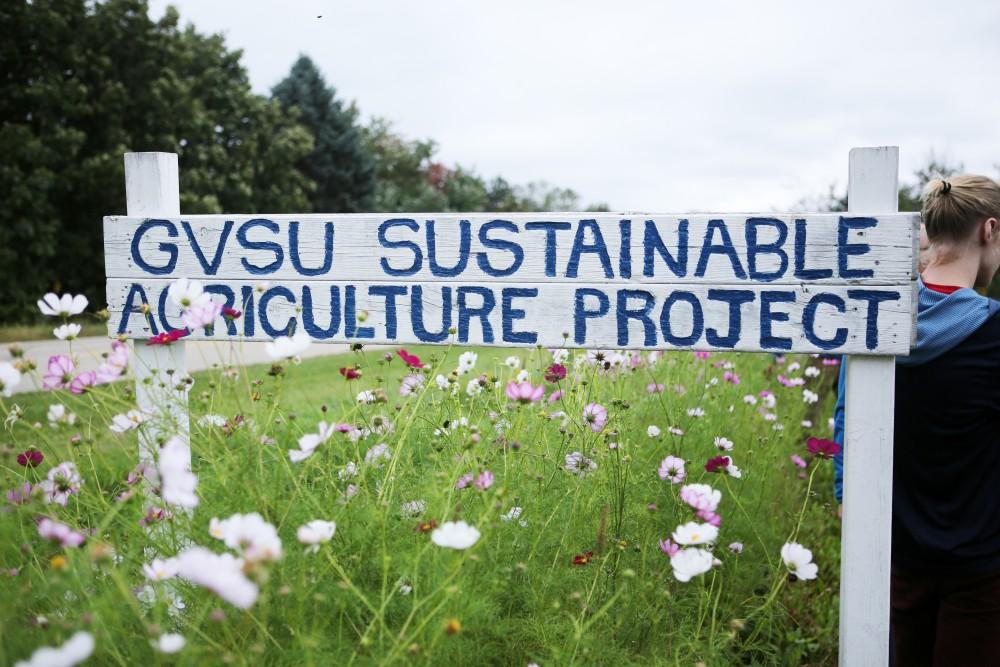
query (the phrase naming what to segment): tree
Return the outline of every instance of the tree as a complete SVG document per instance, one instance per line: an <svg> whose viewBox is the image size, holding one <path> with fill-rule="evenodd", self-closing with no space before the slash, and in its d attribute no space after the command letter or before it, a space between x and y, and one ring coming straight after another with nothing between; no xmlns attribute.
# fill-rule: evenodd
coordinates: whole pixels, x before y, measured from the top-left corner
<svg viewBox="0 0 1000 667"><path fill-rule="evenodd" d="M361 131L356 122L358 113L353 105L346 107L335 97L335 90L327 85L321 73L311 59L303 55L294 63L288 76L273 88L272 93L284 109L298 109L301 123L308 128L314 138L314 144L311 152L298 161L299 169L317 185L311 196L312 210L319 212L354 212L367 210L372 206L375 189L375 166L372 154L365 149Z"/></svg>

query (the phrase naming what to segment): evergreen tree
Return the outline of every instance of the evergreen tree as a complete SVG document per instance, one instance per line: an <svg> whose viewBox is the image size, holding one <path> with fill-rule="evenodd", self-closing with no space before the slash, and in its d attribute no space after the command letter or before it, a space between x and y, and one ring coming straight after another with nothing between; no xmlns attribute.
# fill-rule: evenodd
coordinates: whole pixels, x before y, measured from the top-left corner
<svg viewBox="0 0 1000 667"><path fill-rule="evenodd" d="M375 189L375 165L373 157L364 147L361 130L356 123L358 111L352 106L345 107L335 96L335 90L327 85L321 73L311 59L305 56L300 56L285 79L273 88L272 93L285 109L297 108L300 114L299 121L312 133L314 140L313 150L299 162L299 169L317 185L311 197L312 210L319 212L355 212L371 209Z"/></svg>

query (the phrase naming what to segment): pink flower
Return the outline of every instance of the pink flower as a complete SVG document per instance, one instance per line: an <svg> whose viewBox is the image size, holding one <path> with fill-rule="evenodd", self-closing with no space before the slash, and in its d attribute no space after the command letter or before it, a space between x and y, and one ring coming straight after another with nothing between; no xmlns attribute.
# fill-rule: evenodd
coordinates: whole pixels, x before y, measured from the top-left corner
<svg viewBox="0 0 1000 667"><path fill-rule="evenodd" d="M822 458L831 458L840 452L840 445L834 441L812 437L807 440L807 448L809 452Z"/></svg>
<svg viewBox="0 0 1000 667"><path fill-rule="evenodd" d="M68 388L72 380L72 374L75 366L71 358L65 355L54 355L49 358L48 363L48 369L43 378L43 387L46 389L53 389Z"/></svg>
<svg viewBox="0 0 1000 667"><path fill-rule="evenodd" d="M454 488L457 490L463 489L467 487L472 483L474 478L470 472L466 474L462 475L456 483Z"/></svg>
<svg viewBox="0 0 1000 667"><path fill-rule="evenodd" d="M216 302L206 294L206 298L200 298L195 300L182 314L181 320L187 328L191 330L202 328L209 330L213 327L215 320L222 314L222 305Z"/></svg>
<svg viewBox="0 0 1000 667"><path fill-rule="evenodd" d="M563 390L558 390L553 392L548 398L548 403L554 403L560 399L563 395Z"/></svg>
<svg viewBox="0 0 1000 667"><path fill-rule="evenodd" d="M660 540L658 542L660 548L663 553L672 558L680 551L680 546L672 541L669 538Z"/></svg>
<svg viewBox="0 0 1000 667"><path fill-rule="evenodd" d="M741 542L732 542L728 547L731 552L735 554L739 554L743 552L744 546Z"/></svg>
<svg viewBox="0 0 1000 667"><path fill-rule="evenodd" d="M705 510L699 510L696 514L697 517L710 524L717 527L721 526L721 517L713 511Z"/></svg>
<svg viewBox="0 0 1000 667"><path fill-rule="evenodd" d="M418 369L422 368L422 363L418 356L409 353L404 349L399 349L397 352L398 356L403 360L406 365L412 368Z"/></svg>
<svg viewBox="0 0 1000 667"><path fill-rule="evenodd" d="M556 383L566 377L567 373L567 369L562 364L554 363L546 369L544 377L547 382L552 383Z"/></svg>
<svg viewBox="0 0 1000 667"><path fill-rule="evenodd" d="M711 353L707 351L696 351L693 353L695 358L704 360L710 357Z"/></svg>
<svg viewBox="0 0 1000 667"><path fill-rule="evenodd" d="M536 387L529 382L523 382L519 383L511 381L507 385L506 390L506 394L509 399L522 403L528 403L540 401L544 395L544 386L540 385Z"/></svg>
<svg viewBox="0 0 1000 667"><path fill-rule="evenodd" d="M24 482L19 486L7 492L6 496L8 503L15 505L19 505L29 502L32 490L32 486L30 482Z"/></svg>
<svg viewBox="0 0 1000 667"><path fill-rule="evenodd" d="M672 455L667 457L661 462L658 473L661 480L668 480L674 484L678 484L686 478L685 462L678 457Z"/></svg>
<svg viewBox="0 0 1000 667"><path fill-rule="evenodd" d="M42 538L59 542L61 546L65 548L70 547L74 548L80 546L86 539L83 534L75 531L66 525L48 518L42 518L38 525L38 533Z"/></svg>
<svg viewBox="0 0 1000 667"><path fill-rule="evenodd" d="M660 393L664 392L665 388L664 384L655 383L651 383L647 385L647 392L652 394L656 393Z"/></svg>
<svg viewBox="0 0 1000 667"><path fill-rule="evenodd" d="M484 491L492 486L494 482L494 476L492 472L488 470L484 471L474 480L474 487L480 491Z"/></svg>
<svg viewBox="0 0 1000 667"><path fill-rule="evenodd" d="M726 468L728 468L732 461L729 456L716 456L711 458L706 462L705 467L706 472L712 473L715 472L725 472Z"/></svg>
<svg viewBox="0 0 1000 667"><path fill-rule="evenodd" d="M45 502L54 503L64 506L67 504L69 496L79 492L79 488L83 481L79 475L74 462L64 462L49 470L46 480L41 481L38 485L45 493Z"/></svg>
<svg viewBox="0 0 1000 667"><path fill-rule="evenodd" d="M724 381L729 382L735 385L739 385L741 383L740 379L738 375L730 371L725 371L723 377Z"/></svg>
<svg viewBox="0 0 1000 667"><path fill-rule="evenodd" d="M806 461L796 454L791 454L790 459L794 465L800 468L806 468L808 464Z"/></svg>
<svg viewBox="0 0 1000 667"><path fill-rule="evenodd" d="M80 374L71 381L70 388L71 392L75 394L83 394L91 387L99 384L96 371L87 371Z"/></svg>
<svg viewBox="0 0 1000 667"><path fill-rule="evenodd" d="M821 363L825 366L836 366L840 364L840 360L837 358L824 358Z"/></svg>
<svg viewBox="0 0 1000 667"><path fill-rule="evenodd" d="M704 484L687 484L681 488L678 495L681 500L693 509L699 512L714 512L717 508L722 496L721 491L714 489L708 485Z"/></svg>
<svg viewBox="0 0 1000 667"><path fill-rule="evenodd" d="M607 422L608 416L607 409L602 405L595 403L586 405L583 411L583 418L589 425L592 431L599 432L603 429Z"/></svg>
<svg viewBox="0 0 1000 667"><path fill-rule="evenodd" d="M168 345L184 337L188 336L190 332L186 329L173 329L168 332L164 332L150 338L146 343L147 346Z"/></svg>

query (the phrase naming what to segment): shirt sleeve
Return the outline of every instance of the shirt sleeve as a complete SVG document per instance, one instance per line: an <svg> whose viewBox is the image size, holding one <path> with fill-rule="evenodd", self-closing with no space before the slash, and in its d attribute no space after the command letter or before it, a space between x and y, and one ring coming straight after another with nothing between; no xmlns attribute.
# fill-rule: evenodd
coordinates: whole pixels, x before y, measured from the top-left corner
<svg viewBox="0 0 1000 667"><path fill-rule="evenodd" d="M833 439L841 446L839 451L834 457L834 491L837 502L841 504L843 493L843 462L845 443L845 412L846 366L847 357L843 356L841 360L838 383L837 398L834 413L834 432Z"/></svg>

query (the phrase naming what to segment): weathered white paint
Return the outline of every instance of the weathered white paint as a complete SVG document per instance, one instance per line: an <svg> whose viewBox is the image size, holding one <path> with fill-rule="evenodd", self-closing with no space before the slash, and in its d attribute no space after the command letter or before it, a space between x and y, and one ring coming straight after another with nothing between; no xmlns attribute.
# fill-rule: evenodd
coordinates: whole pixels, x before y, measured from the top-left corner
<svg viewBox="0 0 1000 667"><path fill-rule="evenodd" d="M185 348L182 342L166 347L147 346L136 342L133 362L136 379L137 404L140 410L154 416L139 432L140 461L152 462L160 442L175 435L188 440L189 420L186 391L176 391L177 386L187 375L185 363ZM126 197L128 215L150 217L179 215L179 192L177 155L170 153L125 153Z"/></svg>
<svg viewBox="0 0 1000 667"><path fill-rule="evenodd" d="M388 215L246 215L158 216L167 222L143 231L136 248L139 257L153 267L166 266L175 247L178 255L171 271L155 275L137 265L132 246L136 231L149 216L104 218L106 275L117 278L182 277L205 279L248 279L251 275L243 261L262 267L276 261L272 250L246 248L236 236L241 226L252 220L267 220L275 225L276 232L259 226L246 230L245 241L277 243L283 250L283 260L277 268L255 276L256 280L318 280L430 282L449 279L476 282L602 282L727 284L743 282L891 285L916 281L913 248L918 239L919 215L907 214L880 217L876 228L851 230L849 243L870 245L870 252L850 258L849 268L874 270L873 277L841 278L838 273L839 214L779 214L769 213L689 215L632 213L486 214L431 213ZM753 281L737 274L731 261L718 253L709 259L703 277L695 274L710 220L723 220L744 273L749 272L747 227L755 227L759 245L777 242L780 231L771 225L747 225L750 218L778 219L787 229L783 247L787 269L776 277ZM647 220L652 220L665 247L675 258L679 253L679 231L684 220L687 232L687 275L677 276L657 253L652 256L653 276L644 275L644 233ZM582 253L575 275L566 276L577 229L582 220L595 221L608 252L611 278L596 253ZM464 269L457 277L436 277L428 268L427 220L433 220L437 262L444 267L455 267L460 258L460 220L470 222L469 255ZM482 226L495 220L509 221L517 230L494 229L486 231L486 239L518 243L523 249L523 262L513 275L495 276L479 268L479 253L497 270L507 269L514 262L512 251L482 245L479 234ZM380 264L383 257L393 269L410 267L415 256L409 248L385 247L379 242L379 228L385 221L410 218L419 229L389 228L385 233L386 240L416 243L423 256L421 269L405 276L389 276ZM293 221L297 230L300 265L309 269L322 268L326 255L326 223L332 224L332 260L329 270L304 276L291 264L289 232ZM804 221L804 269L832 269L832 277L805 279L795 276L796 224ZM546 275L546 232L524 226L538 221L568 223L572 228L554 232L554 275ZM768 251L755 253L756 269L763 273L778 273L782 263L781 255ZM620 223L631 220L628 244L630 276L621 276L622 236ZM187 223L203 257L199 258L183 224ZM583 239L593 243L592 229L586 228ZM713 241L720 242L721 232L713 231ZM211 264L218 254L218 266Z"/></svg>
<svg viewBox="0 0 1000 667"><path fill-rule="evenodd" d="M894 357L849 357L847 365L844 478L839 663L845 667L884 667L888 662L891 536L895 366ZM849 182L849 210L882 213L895 212L898 206L898 147L854 148L850 155Z"/></svg>
<svg viewBox="0 0 1000 667"><path fill-rule="evenodd" d="M314 340L325 342L400 343L405 344L428 342L414 332L411 302L414 287L420 287L424 330L438 332L446 320L461 333L458 303L459 289L489 290L495 305L487 316L493 340L486 339L479 318L470 318L466 340L452 334L440 341L477 345L620 348L822 352L827 350L808 341L802 315L807 303L818 293L838 296L847 306L842 314L826 303L817 307L811 330L819 339L832 340L842 327L847 333L846 341L835 351L862 354L906 354L910 348L910 287L866 287L862 291L896 294L899 300L878 303L877 348L867 348L868 301L850 297L855 287L824 285L650 285L612 286L596 284L537 283L416 283L403 286L391 283L367 283L356 286L356 312L365 314L357 326L372 329L371 333L345 335L350 315L345 310L347 283L287 281L270 286L286 288L291 295L276 296L267 302L266 314L273 336L261 326L260 294L253 291L253 282L205 282L209 291L223 285L232 291L236 302L229 304L245 313L241 319L229 325L220 317L210 338L241 338L247 340L269 340L275 335L304 327ZM703 313L702 333L696 340L682 344L668 343L660 320L665 298L678 291L694 295ZM628 334L626 341L618 340L618 288L629 291L643 291L655 300L649 315L656 340L646 345L645 324L635 319L624 319ZM150 302L157 305L172 281L108 279L108 300L113 332L117 333L127 295L134 284L141 285ZM713 344L706 333L713 328L724 338L730 331L730 306L726 301L709 299L711 290L745 290L753 293L753 301L740 306L740 336L735 346ZM586 338L577 341L574 314L577 290L596 290L608 296L607 315L586 319ZM771 335L791 339L790 351L767 345L762 339L761 293L793 294L794 302L769 305L771 313L788 313L788 320L771 322ZM537 339L521 341L503 340L504 291L537 288L537 297L514 297L508 310L522 310L524 315L511 321L511 332L537 332ZM679 300L670 307L669 328L674 338L692 335L694 305ZM387 332L386 297L367 294L368 285L389 285L407 291L395 298L396 336ZM154 335L145 316L133 310L124 333L131 338L145 338ZM330 337L305 328L304 317L311 317L310 326L326 330L331 329L331 292L336 293L338 325ZM166 321L174 328L183 328L178 312L168 304ZM584 291L583 308L598 311L599 298ZM467 293L466 304L474 309L484 303L480 292ZM640 309L643 297L631 296L622 301L626 308ZM303 290L309 291L312 307L303 313ZM444 317L444 290L449 290L450 315ZM252 303L241 302L243 292L252 293ZM157 333L164 330L160 317L156 317ZM200 330L192 334L196 338L207 337ZM226 298L214 296L222 304Z"/></svg>

